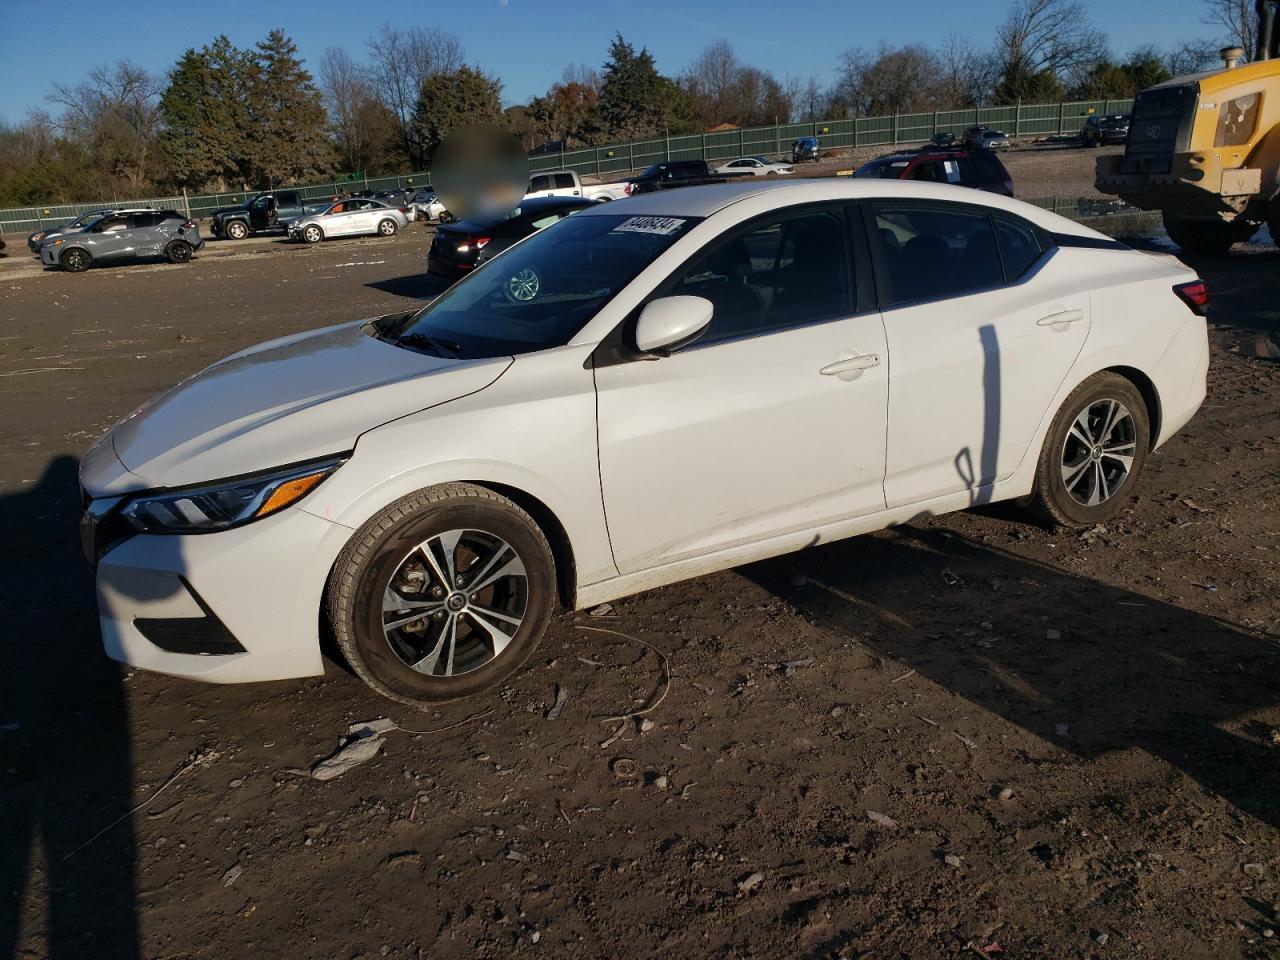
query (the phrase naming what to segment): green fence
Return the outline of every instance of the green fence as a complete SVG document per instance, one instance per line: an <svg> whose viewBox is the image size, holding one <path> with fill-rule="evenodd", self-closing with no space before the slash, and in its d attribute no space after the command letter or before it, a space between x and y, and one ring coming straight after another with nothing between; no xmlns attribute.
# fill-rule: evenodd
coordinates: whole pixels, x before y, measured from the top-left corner
<svg viewBox="0 0 1280 960"><path fill-rule="evenodd" d="M530 156L532 170L571 169L585 175L604 177L642 169L654 163L669 160L703 159L714 161L755 154L776 155L789 153L791 141L803 137L817 136L826 150L839 150L923 142L944 131L958 135L968 126L980 124L1001 129L1015 137L1039 137L1077 134L1090 114L1129 113L1133 100L1114 100L992 107L776 125L614 144ZM131 205L177 209L196 219L204 218L217 208L239 204L252 194L243 192L142 198L108 197L80 203L0 210L0 233L28 233L50 226L60 225L98 207ZM332 182L298 187L306 200L319 201L353 189L383 190L429 184L429 172Z"/></svg>

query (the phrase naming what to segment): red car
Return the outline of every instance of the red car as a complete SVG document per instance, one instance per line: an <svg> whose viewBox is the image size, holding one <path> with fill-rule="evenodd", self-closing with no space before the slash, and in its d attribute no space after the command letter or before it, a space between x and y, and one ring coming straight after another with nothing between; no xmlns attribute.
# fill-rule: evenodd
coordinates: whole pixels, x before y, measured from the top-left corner
<svg viewBox="0 0 1280 960"><path fill-rule="evenodd" d="M868 162L855 171L854 177L913 180L961 185L1013 197L1013 181L1000 159L992 151L980 150L924 148L918 151L892 154Z"/></svg>

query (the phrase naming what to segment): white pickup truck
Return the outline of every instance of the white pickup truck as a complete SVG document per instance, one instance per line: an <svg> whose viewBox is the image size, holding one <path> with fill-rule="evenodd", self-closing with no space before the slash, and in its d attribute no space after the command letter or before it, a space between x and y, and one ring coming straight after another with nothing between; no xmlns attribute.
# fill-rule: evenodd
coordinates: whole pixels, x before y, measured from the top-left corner
<svg viewBox="0 0 1280 960"><path fill-rule="evenodd" d="M571 170L539 171L531 176L526 198L557 196L579 196L600 201L622 199L630 194L630 185L626 183L584 184L577 173Z"/></svg>

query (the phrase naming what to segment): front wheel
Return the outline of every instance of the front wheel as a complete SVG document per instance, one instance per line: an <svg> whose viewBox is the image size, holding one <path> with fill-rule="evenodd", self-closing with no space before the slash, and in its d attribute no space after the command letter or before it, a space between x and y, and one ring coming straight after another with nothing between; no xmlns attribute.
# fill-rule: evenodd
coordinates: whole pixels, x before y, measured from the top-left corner
<svg viewBox="0 0 1280 960"><path fill-rule="evenodd" d="M452 482L415 493L395 503L366 523L353 537L335 563L327 593L328 612L337 642L354 671L377 692L406 704L417 705L455 699L488 690L515 674L536 647L554 607L556 592L554 560L548 542L534 520L516 504L487 488Z"/></svg>
<svg viewBox="0 0 1280 960"><path fill-rule="evenodd" d="M1058 525L1086 527L1109 520L1123 508L1144 464L1150 445L1150 421L1145 401L1131 381L1113 372L1100 372L1087 379L1070 394L1059 411L1048 434L1038 462L1033 505L1042 516Z"/></svg>
<svg viewBox="0 0 1280 960"><path fill-rule="evenodd" d="M60 259L60 264L67 272L83 272L90 266L91 258L87 252L80 249L74 248L64 252Z"/></svg>
<svg viewBox="0 0 1280 960"><path fill-rule="evenodd" d="M302 236L304 241L309 244L315 244L320 242L323 238L323 231L317 226L312 224L305 227L302 232Z"/></svg>
<svg viewBox="0 0 1280 960"><path fill-rule="evenodd" d="M242 221L235 220L226 225L226 233L229 238L235 240L241 240L247 237L249 233L248 226Z"/></svg>
<svg viewBox="0 0 1280 960"><path fill-rule="evenodd" d="M380 235L388 237L395 235L397 231L397 223L393 220L389 218L381 220L377 227L377 231Z"/></svg>
<svg viewBox="0 0 1280 960"><path fill-rule="evenodd" d="M1230 222L1218 220L1195 220L1178 217L1165 213L1162 218L1165 229L1171 240L1187 253L1211 256L1226 256L1235 243L1248 241L1259 228L1259 223L1238 218Z"/></svg>

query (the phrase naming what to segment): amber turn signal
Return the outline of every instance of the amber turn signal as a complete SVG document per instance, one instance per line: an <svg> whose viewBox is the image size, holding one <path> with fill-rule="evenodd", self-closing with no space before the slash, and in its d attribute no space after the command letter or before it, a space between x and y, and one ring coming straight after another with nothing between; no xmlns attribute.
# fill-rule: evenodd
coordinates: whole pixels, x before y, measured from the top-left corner
<svg viewBox="0 0 1280 960"><path fill-rule="evenodd" d="M328 471L311 474L289 480L276 487L254 514L255 517L263 517L287 506L300 499L323 480L328 475Z"/></svg>

